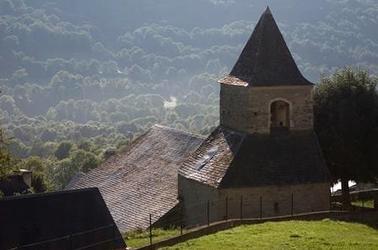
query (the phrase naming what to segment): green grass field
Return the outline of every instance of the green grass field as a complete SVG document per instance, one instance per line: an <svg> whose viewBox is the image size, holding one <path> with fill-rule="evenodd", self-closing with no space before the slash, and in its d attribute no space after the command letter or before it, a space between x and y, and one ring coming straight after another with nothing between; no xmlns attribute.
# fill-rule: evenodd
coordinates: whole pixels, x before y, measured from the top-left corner
<svg viewBox="0 0 378 250"><path fill-rule="evenodd" d="M123 236L128 246L134 249L140 247L148 245L150 242L149 235L149 231L134 231L127 233ZM154 229L152 230L153 242L157 242L166 239L181 235L180 234L180 230L178 229L173 229L175 228L167 230L159 229Z"/></svg>
<svg viewBox="0 0 378 250"><path fill-rule="evenodd" d="M349 223L325 219L321 221L315 221L311 222L305 221L271 222L261 224L241 226L214 234L195 239L171 247L163 248L168 250L178 249L194 249L213 250L228 249L233 250L244 249L361 249L365 250L370 249L378 249L378 230L362 224L354 223Z"/></svg>

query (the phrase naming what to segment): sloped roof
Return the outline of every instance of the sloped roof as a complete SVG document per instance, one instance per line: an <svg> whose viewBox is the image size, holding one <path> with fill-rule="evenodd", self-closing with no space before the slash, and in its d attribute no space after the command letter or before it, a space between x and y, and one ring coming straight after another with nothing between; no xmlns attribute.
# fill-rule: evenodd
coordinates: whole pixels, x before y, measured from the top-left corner
<svg viewBox="0 0 378 250"><path fill-rule="evenodd" d="M76 190L26 195L7 197L0 200L0 249L7 249L43 241L47 241L62 237L66 237L60 240L47 242L42 245L35 245L26 249L53 249L57 250L69 249L70 243L67 236L71 235L72 249L76 249L96 243L100 241L104 241L116 236L118 240L98 245L96 249L109 249L115 244L116 248L121 249L126 247L117 228L114 227L114 222L98 189L93 187L92 189ZM85 233L82 231L91 231Z"/></svg>
<svg viewBox="0 0 378 250"><path fill-rule="evenodd" d="M98 187L115 221L122 232L140 228L147 228L149 225L149 214L153 214L153 222L166 213L178 203L177 196L177 183L178 169L184 159L198 147L204 139L199 136L158 125L155 125L146 133L133 142L126 151L118 155L112 157L106 162L99 167L86 174L82 174L73 179L66 188L73 189L87 187Z"/></svg>
<svg viewBox="0 0 378 250"><path fill-rule="evenodd" d="M219 83L242 86L269 86L292 85L314 85L303 77L296 64L277 25L271 12L268 7L259 20L252 34L244 48L240 56L229 75L220 80Z"/></svg>
<svg viewBox="0 0 378 250"><path fill-rule="evenodd" d="M283 133L264 134L248 134L240 132L236 132L219 126L183 164L178 173L186 178L191 179L216 188L247 187L274 185L287 185L328 182L329 177L329 173L322 156L317 140L316 135L311 131L295 131Z"/></svg>
<svg viewBox="0 0 378 250"><path fill-rule="evenodd" d="M239 149L243 139L244 134L235 131L224 129L221 127L217 127L202 144L183 164L179 170L179 174L187 178L195 180L214 187L218 187Z"/></svg>

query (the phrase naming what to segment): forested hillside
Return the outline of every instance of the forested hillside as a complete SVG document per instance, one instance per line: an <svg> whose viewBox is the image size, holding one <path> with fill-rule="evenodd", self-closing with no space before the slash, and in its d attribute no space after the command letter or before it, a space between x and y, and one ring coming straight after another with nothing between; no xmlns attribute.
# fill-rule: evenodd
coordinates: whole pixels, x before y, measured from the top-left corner
<svg viewBox="0 0 378 250"><path fill-rule="evenodd" d="M0 0L0 107L1 125L11 139L9 145L11 152L26 161L29 166L39 165L38 170L53 188L62 188L77 171L87 171L94 167L106 157L112 148L119 148L156 123L162 124L196 133L207 134L218 122L218 78L229 72L258 19L268 3L303 74L316 83L321 76L345 65L359 65L369 69L372 74L378 74L378 2L373 0L286 0L258 1L236 0L47 0Z"/></svg>

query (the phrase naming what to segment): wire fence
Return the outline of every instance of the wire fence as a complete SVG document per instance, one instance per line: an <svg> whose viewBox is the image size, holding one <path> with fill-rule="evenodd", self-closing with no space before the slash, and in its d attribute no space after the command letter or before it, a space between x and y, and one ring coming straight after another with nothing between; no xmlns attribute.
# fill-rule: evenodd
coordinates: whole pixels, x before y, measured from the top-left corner
<svg viewBox="0 0 378 250"><path fill-rule="evenodd" d="M57 250L61 249L76 250L83 250L106 249L117 249L117 241L123 240L120 236L118 232L117 226L113 224L105 226L99 227L90 230L78 232L78 233L67 235L60 237L43 241L20 245L12 248L8 248L8 250L45 250L52 249Z"/></svg>
<svg viewBox="0 0 378 250"><path fill-rule="evenodd" d="M296 207L296 202L292 193L289 199L279 199L274 201L268 198L264 199L264 196L254 197L245 196L233 197L227 197L223 199L211 200L205 201L201 203L184 206L185 216L183 217L183 221L186 227L193 227L205 225L208 225L214 222L227 220L230 219L250 219L263 218L275 216L293 215L296 213L304 212L303 205Z"/></svg>
<svg viewBox="0 0 378 250"><path fill-rule="evenodd" d="M148 236L141 245L151 245L160 241L169 239L183 234L199 227L205 227L217 222L232 220L266 219L283 216L292 216L319 211L328 211L332 209L342 210L343 209L330 199L328 205L326 201L322 203L318 201L311 204L307 204L303 202L303 197L296 197L294 192L280 199L272 200L263 196L245 197L241 196L237 197L227 197L220 199L203 201L195 204L185 205L178 206L176 214L162 220L159 214L150 214L148 219L149 221ZM363 208L372 208L366 201L362 200L359 205ZM316 205L317 202L322 204Z"/></svg>
<svg viewBox="0 0 378 250"><path fill-rule="evenodd" d="M149 223L148 233L148 237L144 237L144 242L138 244L139 246L151 244L181 235L195 228L210 226L212 223L237 219L241 220L246 219L262 219L277 216L293 215L304 212L301 206L296 207L297 202L293 193L287 197L273 201L267 197L265 200L263 196L253 197L248 196L228 197L217 199L203 201L193 204L186 204L183 202L177 208L174 214L166 218L162 217L157 214L150 214L148 219Z"/></svg>

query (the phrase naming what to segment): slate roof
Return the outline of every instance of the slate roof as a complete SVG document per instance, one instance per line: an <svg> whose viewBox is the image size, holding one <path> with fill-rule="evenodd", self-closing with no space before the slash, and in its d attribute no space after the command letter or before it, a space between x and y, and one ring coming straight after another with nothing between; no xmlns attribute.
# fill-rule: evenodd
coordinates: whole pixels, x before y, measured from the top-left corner
<svg viewBox="0 0 378 250"><path fill-rule="evenodd" d="M232 85L245 86L270 86L293 85L314 85L303 77L296 64L275 21L273 15L268 7L259 20L252 34L244 48L240 56L229 75L220 80L219 83Z"/></svg>
<svg viewBox="0 0 378 250"><path fill-rule="evenodd" d="M222 180L228 168L234 159L241 145L244 134L232 130L224 129L218 126L201 145L183 164L179 170L179 174L187 178L195 180L214 187L218 187Z"/></svg>
<svg viewBox="0 0 378 250"><path fill-rule="evenodd" d="M99 188L110 211L118 226L122 232L140 228L144 229L149 226L149 214L153 214L153 223L160 217L176 206L178 202L177 194L178 169L181 164L203 141L202 137L181 131L165 127L159 125L155 125L146 133L133 142L126 151L118 155L112 157L102 165L86 174L82 174L73 179L67 187L67 189L72 189L86 187L97 187Z"/></svg>
<svg viewBox="0 0 378 250"><path fill-rule="evenodd" d="M0 200L0 249L7 249L43 241L47 241L61 237L66 237L56 241L51 241L41 245L36 245L23 248L21 249L55 249L53 250L77 249L99 241L110 239L116 236L119 240L105 243L93 248L85 248L88 249L114 249L112 244L115 244L115 248L122 249L126 247L117 228L114 227L114 222L97 187L90 189L35 194L7 197ZM72 235L72 243L68 239L68 235ZM91 231L84 234L82 231Z"/></svg>
<svg viewBox="0 0 378 250"><path fill-rule="evenodd" d="M252 187L274 185L287 185L328 182L329 178L329 173L322 156L316 136L313 131L296 131L267 134L248 134L227 129L221 126L216 129L213 132L191 156L185 161L178 173L186 178L191 179L216 188Z"/></svg>

